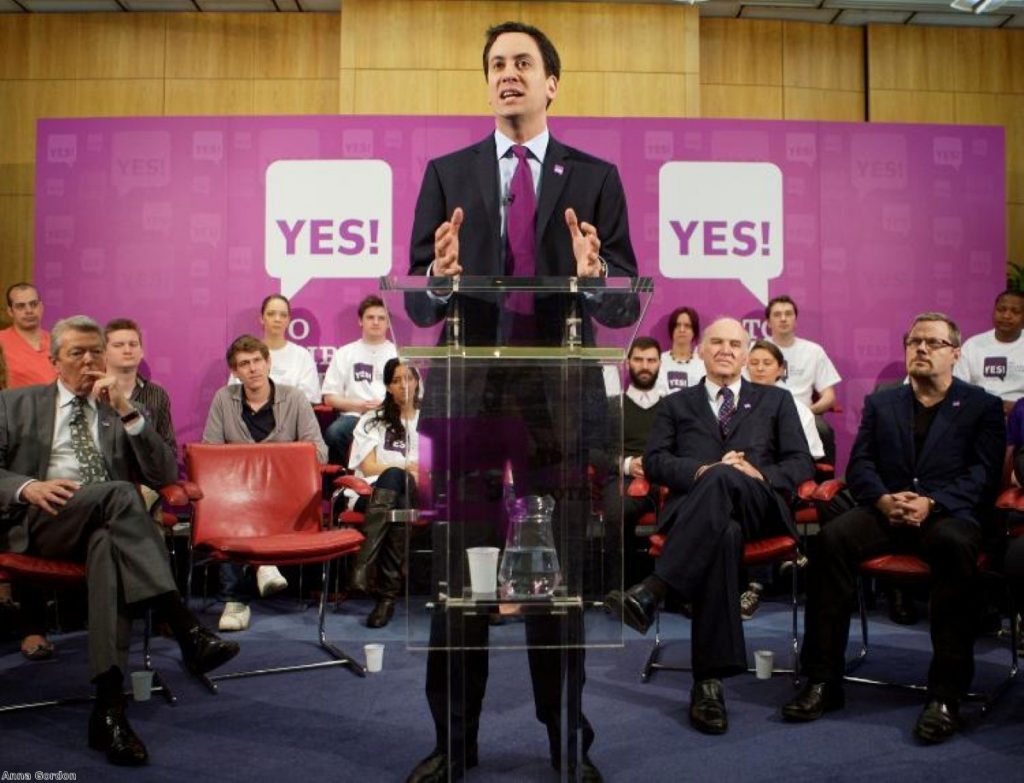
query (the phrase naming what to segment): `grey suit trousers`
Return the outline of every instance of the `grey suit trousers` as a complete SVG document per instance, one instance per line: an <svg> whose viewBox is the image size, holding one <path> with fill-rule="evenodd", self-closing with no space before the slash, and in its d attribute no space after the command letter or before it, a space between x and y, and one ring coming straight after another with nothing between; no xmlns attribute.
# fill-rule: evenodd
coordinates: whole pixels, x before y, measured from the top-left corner
<svg viewBox="0 0 1024 783"><path fill-rule="evenodd" d="M81 486L55 517L31 508L28 523L30 543L29 552L41 556L85 562L87 571L90 670L95 677L116 666L126 673L131 624L129 607L177 589L169 566L166 548L134 485L121 480Z"/></svg>

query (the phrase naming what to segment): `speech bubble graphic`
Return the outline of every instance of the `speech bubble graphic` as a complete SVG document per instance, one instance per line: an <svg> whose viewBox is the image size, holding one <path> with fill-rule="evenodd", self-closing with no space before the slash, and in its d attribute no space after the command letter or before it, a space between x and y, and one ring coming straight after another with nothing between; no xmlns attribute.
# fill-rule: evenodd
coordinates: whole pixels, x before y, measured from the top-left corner
<svg viewBox="0 0 1024 783"><path fill-rule="evenodd" d="M943 247L958 248L962 243L964 230L962 218L958 216L934 217L932 223L932 237L935 247Z"/></svg>
<svg viewBox="0 0 1024 783"><path fill-rule="evenodd" d="M781 170L774 163L694 162L674 162L665 163L660 170L659 227L659 252L660 272L667 277L687 279L737 279L764 305L768 300L768 281L782 274L784 242L783 205L783 179Z"/></svg>
<svg viewBox="0 0 1024 783"><path fill-rule="evenodd" d="M47 140L47 163L66 164L69 168L75 165L77 158L77 136L73 134L51 134Z"/></svg>
<svg viewBox="0 0 1024 783"><path fill-rule="evenodd" d="M852 184L862 197L874 190L903 190L907 183L907 138L905 134L887 133L863 133L854 135L851 142L850 160Z"/></svg>
<svg viewBox="0 0 1024 783"><path fill-rule="evenodd" d="M786 133L786 156L788 161L813 165L817 158L817 136L813 133Z"/></svg>
<svg viewBox="0 0 1024 783"><path fill-rule="evenodd" d="M388 162L380 160L279 160L268 166L266 177L265 269L270 276L281 279L281 294L291 297L313 278L376 278L389 272L392 264L392 172Z"/></svg>
<svg viewBox="0 0 1024 783"><path fill-rule="evenodd" d="M648 160L670 160L673 156L673 148L674 134L670 131L648 131L644 133L644 158Z"/></svg>
<svg viewBox="0 0 1024 783"><path fill-rule="evenodd" d="M219 131L195 131L192 138L193 150L193 160L204 160L219 163L223 156L223 133Z"/></svg>
<svg viewBox="0 0 1024 783"><path fill-rule="evenodd" d="M126 131L113 134L111 160L111 180L120 194L124 195L136 188L151 188L162 187L168 184L170 173L170 133L166 131Z"/></svg>
<svg viewBox="0 0 1024 783"><path fill-rule="evenodd" d="M214 247L218 246L221 240L222 226L222 215L218 213L197 213L190 216L190 240L194 243L204 243Z"/></svg>
<svg viewBox="0 0 1024 783"><path fill-rule="evenodd" d="M173 216L173 206L171 201L158 201L156 202L145 202L142 207L142 224L144 230L156 232L166 235L170 232Z"/></svg>
<svg viewBox="0 0 1024 783"><path fill-rule="evenodd" d="M75 217L70 215L51 215L44 218L44 243L49 246L61 245L68 248L73 244L75 236Z"/></svg>
<svg viewBox="0 0 1024 783"><path fill-rule="evenodd" d="M933 141L933 161L936 166L949 166L958 172L963 162L963 147L962 140L957 137L936 137Z"/></svg>

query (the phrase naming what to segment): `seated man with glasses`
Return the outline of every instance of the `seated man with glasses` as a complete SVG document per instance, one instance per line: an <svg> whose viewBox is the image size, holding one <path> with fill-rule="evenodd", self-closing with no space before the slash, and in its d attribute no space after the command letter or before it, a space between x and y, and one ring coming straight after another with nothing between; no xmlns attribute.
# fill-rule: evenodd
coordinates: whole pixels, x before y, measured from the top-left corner
<svg viewBox="0 0 1024 783"><path fill-rule="evenodd" d="M822 527L817 552L810 557L805 633L800 663L809 680L801 693L781 710L785 720L810 721L844 705L842 682L851 613L855 605L857 568L862 561L888 551L914 552L925 560L931 568L930 599L933 655L928 675L928 701L913 730L919 740L930 745L948 740L958 728L958 704L970 687L974 671L975 618L978 611L978 556L982 538L980 517L998 487L1006 442L1000 399L952 376L960 352L960 331L954 322L943 314L931 312L918 315L904 341L909 383L875 392L867 397L845 477L858 505Z"/></svg>

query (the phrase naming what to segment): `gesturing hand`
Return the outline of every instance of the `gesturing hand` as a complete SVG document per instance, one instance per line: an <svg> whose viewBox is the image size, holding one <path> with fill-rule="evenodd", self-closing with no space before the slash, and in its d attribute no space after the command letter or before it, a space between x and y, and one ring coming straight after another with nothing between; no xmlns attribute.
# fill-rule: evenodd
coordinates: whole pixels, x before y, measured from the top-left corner
<svg viewBox="0 0 1024 783"><path fill-rule="evenodd" d="M601 245L597 230L592 224L585 222L580 223L573 209L569 207L565 213L565 218L572 240L572 246L577 268L577 277L596 277L600 276L602 269L599 253Z"/></svg>
<svg viewBox="0 0 1024 783"><path fill-rule="evenodd" d="M435 232L434 251L434 259L432 267L432 276L445 277L452 277L462 273L462 268L459 262L459 231L462 224L464 215L461 207L457 207L453 212L451 218L439 226Z"/></svg>

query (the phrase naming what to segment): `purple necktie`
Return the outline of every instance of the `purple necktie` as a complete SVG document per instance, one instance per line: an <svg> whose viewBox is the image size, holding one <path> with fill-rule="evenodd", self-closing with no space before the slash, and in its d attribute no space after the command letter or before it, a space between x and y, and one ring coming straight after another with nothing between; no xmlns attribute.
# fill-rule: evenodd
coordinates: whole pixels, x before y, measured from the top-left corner
<svg viewBox="0 0 1024 783"><path fill-rule="evenodd" d="M722 399L718 414L718 420L721 433L724 438L728 436L728 425L735 411L734 395L731 389L724 387L720 389L718 396Z"/></svg>
<svg viewBox="0 0 1024 783"><path fill-rule="evenodd" d="M536 275L535 249L535 221L536 203L532 173L529 165L527 148L521 145L514 145L511 149L518 162L510 184L508 197L506 237L508 249L506 269L509 276L532 277Z"/></svg>

